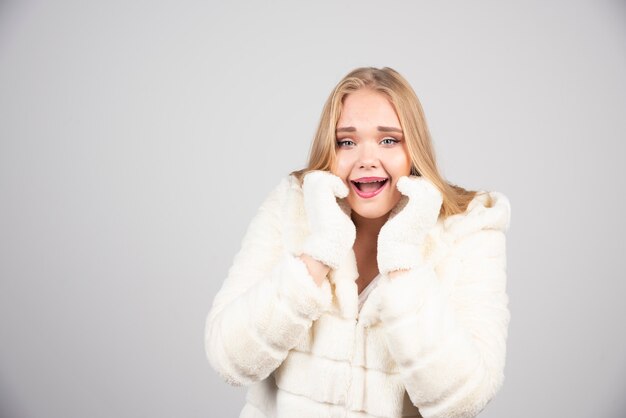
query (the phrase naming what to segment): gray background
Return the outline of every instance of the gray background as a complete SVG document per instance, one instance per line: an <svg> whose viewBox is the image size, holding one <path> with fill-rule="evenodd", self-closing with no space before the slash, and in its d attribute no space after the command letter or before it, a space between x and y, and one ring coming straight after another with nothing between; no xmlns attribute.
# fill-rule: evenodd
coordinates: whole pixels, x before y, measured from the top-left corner
<svg viewBox="0 0 626 418"><path fill-rule="evenodd" d="M290 170L303 167L324 100L339 79L356 66L391 66L410 80L424 107L443 174L448 180L468 187L502 191L512 202L512 218L508 238L508 286L511 314L505 384L481 417L626 417L626 363L624 253L624 145L626 125L626 9L624 1L414 2L346 1L324 2L261 2L89 1L2 1L0 10L0 417L236 417L243 405L245 389L229 387L210 367L203 352L203 323L250 220L265 196Z"/></svg>

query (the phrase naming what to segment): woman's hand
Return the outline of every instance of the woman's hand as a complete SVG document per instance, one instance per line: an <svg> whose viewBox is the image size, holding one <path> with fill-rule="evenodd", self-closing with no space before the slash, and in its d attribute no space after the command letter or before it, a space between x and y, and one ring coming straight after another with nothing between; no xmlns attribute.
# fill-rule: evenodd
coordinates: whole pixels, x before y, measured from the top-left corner
<svg viewBox="0 0 626 418"><path fill-rule="evenodd" d="M303 245L303 252L333 269L337 269L340 263L353 246L356 236L356 228L349 216L339 207L336 198L343 198L348 195L349 189L340 178L327 171L316 170L306 174L303 181L304 204L309 225L310 233Z"/></svg>
<svg viewBox="0 0 626 418"><path fill-rule="evenodd" d="M409 199L407 204L398 214L392 214L379 233L377 254L378 268L381 273L393 277L390 273L399 270L407 270L416 267L422 263L420 248L429 230L436 224L443 200L442 194L432 182L422 176L402 176L397 183L398 190Z"/></svg>

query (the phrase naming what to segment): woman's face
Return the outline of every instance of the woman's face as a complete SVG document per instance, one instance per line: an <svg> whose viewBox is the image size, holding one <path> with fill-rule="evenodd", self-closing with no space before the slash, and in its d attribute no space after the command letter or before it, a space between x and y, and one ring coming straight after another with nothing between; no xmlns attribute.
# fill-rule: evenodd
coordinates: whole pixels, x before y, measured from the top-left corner
<svg viewBox="0 0 626 418"><path fill-rule="evenodd" d="M336 126L336 164L331 171L343 180L350 190L347 200L352 210L364 218L374 219L386 215L399 202L401 195L395 186L399 178L410 174L410 161L398 116L386 96L367 88L363 88L344 97L341 114Z"/></svg>

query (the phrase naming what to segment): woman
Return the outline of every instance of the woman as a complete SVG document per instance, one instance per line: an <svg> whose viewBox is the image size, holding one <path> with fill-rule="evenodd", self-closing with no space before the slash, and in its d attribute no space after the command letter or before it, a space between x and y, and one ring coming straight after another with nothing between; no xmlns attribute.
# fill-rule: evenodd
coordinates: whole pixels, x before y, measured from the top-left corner
<svg viewBox="0 0 626 418"><path fill-rule="evenodd" d="M346 75L334 89L325 105L306 169L290 173L269 195L248 228L239 251L206 319L205 346L210 365L231 385L250 385L240 417L472 417L478 414L494 396L503 383L509 313L506 286L505 232L509 227L510 203L501 192L471 192L441 179L420 102L406 80L392 69L359 68Z"/></svg>

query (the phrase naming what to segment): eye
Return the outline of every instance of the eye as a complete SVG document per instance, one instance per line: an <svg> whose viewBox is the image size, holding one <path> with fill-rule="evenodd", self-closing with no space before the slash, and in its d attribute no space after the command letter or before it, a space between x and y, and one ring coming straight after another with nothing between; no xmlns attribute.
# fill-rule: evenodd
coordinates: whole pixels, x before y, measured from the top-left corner
<svg viewBox="0 0 626 418"><path fill-rule="evenodd" d="M387 137L382 140L381 143L383 143L386 145L390 145L401 142L397 139L392 137ZM389 142L384 142L387 141Z"/></svg>
<svg viewBox="0 0 626 418"><path fill-rule="evenodd" d="M339 147L345 147L350 145L354 145L354 142L350 140L337 140L336 143Z"/></svg>

